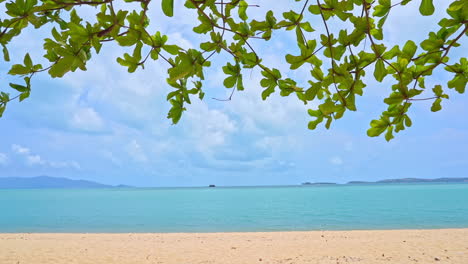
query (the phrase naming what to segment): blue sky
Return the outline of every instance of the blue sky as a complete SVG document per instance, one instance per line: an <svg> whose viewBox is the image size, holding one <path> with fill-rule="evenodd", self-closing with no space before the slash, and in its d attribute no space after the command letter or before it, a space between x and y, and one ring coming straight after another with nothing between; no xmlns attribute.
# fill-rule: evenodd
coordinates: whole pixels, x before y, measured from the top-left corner
<svg viewBox="0 0 468 264"><path fill-rule="evenodd" d="M219 54L206 74L204 101L194 100L178 125L173 125L165 118L170 105L164 100L170 88L165 82L166 65L150 61L144 69L130 75L114 60L127 50L107 44L98 56L94 56L88 65L88 71L71 73L61 80L42 75L34 80L31 97L23 102L11 102L0 122L0 177L16 176L25 177L44 175L92 180L110 184L127 184L139 186L172 186L297 184L306 181L346 182L353 180L376 180L386 178L415 177L468 177L468 113L467 94L461 95L447 89L451 100L443 101L443 111L430 113L431 102L415 103L410 112L414 127L399 133L389 144L382 138L370 138L365 134L370 122L386 108L382 99L388 95L391 83L389 79L381 83L368 81L364 96L357 99L358 112L347 112L344 118L335 122L330 130L322 128L312 131L307 129L308 118L306 106L293 97L280 97L277 93L265 101L260 100L259 70L244 69L246 91L236 92L231 102L220 102L210 98L227 98L231 92L221 86L224 75L220 69L224 60L231 58ZM437 1L436 14L431 17L421 17L417 12L419 0L411 5L395 9L385 27L386 44L403 44L410 38L416 41L424 39L425 32L416 32L416 28L435 29L448 3ZM155 17L153 26L169 36L169 41L187 47L197 47L204 36L194 36L191 30L195 16L193 11L177 10L175 18L163 19L158 5L152 5L151 16ZM271 42L252 41L267 64L285 71L289 68L284 59L285 52L296 53L294 32L281 32L274 35ZM20 62L26 51L30 51L34 61L42 62L40 48L44 34L50 29L38 31L30 30L10 44L14 64ZM426 85L445 84L451 75L437 71L434 76L426 79ZM288 7L289 0L273 6L277 18L282 11L301 9L296 2ZM7 83L17 79L5 76L10 64L1 63L2 91L8 91ZM305 69L287 75L299 80L307 80L309 72ZM263 17L267 8L250 9L248 13L250 17ZM323 27L318 20L312 19L312 26L320 33ZM270 8L266 0L251 1ZM453 54L454 58L463 54L462 47ZM92 9L83 9L84 16L90 16Z"/></svg>

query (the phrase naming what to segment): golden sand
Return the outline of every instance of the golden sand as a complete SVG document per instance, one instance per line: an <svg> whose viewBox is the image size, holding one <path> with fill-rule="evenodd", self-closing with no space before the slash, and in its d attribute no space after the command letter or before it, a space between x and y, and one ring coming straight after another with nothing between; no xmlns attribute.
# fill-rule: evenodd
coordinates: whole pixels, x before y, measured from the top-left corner
<svg viewBox="0 0 468 264"><path fill-rule="evenodd" d="M468 229L442 229L438 230L398 230L376 231L332 231L233 233L214 233L124 234L0 234L0 264L43 264L62 263L99 264L103 263L118 264L130 264L149 263L153 264L170 263L185 264L206 263L231 263L235 264L270 263L334 263L367 263L371 264L382 263L453 263L468 264Z"/></svg>

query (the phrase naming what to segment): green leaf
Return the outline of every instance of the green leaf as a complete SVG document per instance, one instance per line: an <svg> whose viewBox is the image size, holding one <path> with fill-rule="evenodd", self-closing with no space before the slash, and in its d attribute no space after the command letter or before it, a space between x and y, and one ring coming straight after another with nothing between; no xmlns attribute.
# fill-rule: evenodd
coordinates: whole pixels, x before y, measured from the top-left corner
<svg viewBox="0 0 468 264"><path fill-rule="evenodd" d="M400 54L400 51L398 45L395 46L390 50L384 53L382 56L384 59L389 60Z"/></svg>
<svg viewBox="0 0 468 264"><path fill-rule="evenodd" d="M21 93L19 97L19 101L21 102L22 101L30 96L30 91L26 91L28 92Z"/></svg>
<svg viewBox="0 0 468 264"><path fill-rule="evenodd" d="M308 114L313 117L319 117L321 114L322 113L318 110L308 109Z"/></svg>
<svg viewBox="0 0 468 264"><path fill-rule="evenodd" d="M182 63L181 64L168 70L169 72L170 77L169 80L171 81L175 81L183 78L189 74L192 70L192 64Z"/></svg>
<svg viewBox="0 0 468 264"><path fill-rule="evenodd" d="M205 42L200 44L200 48L205 51L212 51L216 49L217 45L217 44L210 42Z"/></svg>
<svg viewBox="0 0 468 264"><path fill-rule="evenodd" d="M320 111L324 114L322 115L328 115L334 112L335 112L335 104L330 100L329 100L324 103L320 105L319 106Z"/></svg>
<svg viewBox="0 0 468 264"><path fill-rule="evenodd" d="M315 30L311 27L310 22L302 22L304 23L300 23L300 27L306 31L308 32L312 32Z"/></svg>
<svg viewBox="0 0 468 264"><path fill-rule="evenodd" d="M412 126L412 122L409 116L405 115L405 126L407 127L411 127Z"/></svg>
<svg viewBox="0 0 468 264"><path fill-rule="evenodd" d="M162 8L163 12L166 16L171 17L173 16L174 2L174 0L162 0Z"/></svg>
<svg viewBox="0 0 468 264"><path fill-rule="evenodd" d="M4 112L6 108L6 105L4 104L0 104L0 117L2 117Z"/></svg>
<svg viewBox="0 0 468 264"><path fill-rule="evenodd" d="M8 74L13 75L22 75L30 73L30 70L22 65L18 64L14 64L16 65L13 65L8 73Z"/></svg>
<svg viewBox="0 0 468 264"><path fill-rule="evenodd" d="M414 55L417 49L417 47L413 41L409 40L409 42L408 40L402 50L405 55L407 55L408 58L412 58Z"/></svg>
<svg viewBox="0 0 468 264"><path fill-rule="evenodd" d="M370 137L376 137L382 134L386 129L386 127L374 127L367 130L367 135Z"/></svg>
<svg viewBox="0 0 468 264"><path fill-rule="evenodd" d="M384 99L384 102L389 105L398 104L399 104L404 100L404 96L401 93L395 92L391 94L390 97Z"/></svg>
<svg viewBox="0 0 468 264"><path fill-rule="evenodd" d="M57 77L63 77L65 74L66 73L70 71L75 60L75 57L68 55L70 56L65 56L65 57L61 59L50 68L48 72L49 72L50 76L54 78Z"/></svg>
<svg viewBox="0 0 468 264"><path fill-rule="evenodd" d="M241 91L244 90L243 81L242 77L240 75L237 80L237 90Z"/></svg>
<svg viewBox="0 0 468 264"><path fill-rule="evenodd" d="M261 97L262 95L262 100L266 100L268 96L269 97L275 90L275 86L271 86L269 87L262 92Z"/></svg>
<svg viewBox="0 0 468 264"><path fill-rule="evenodd" d="M427 40L422 41L420 45L424 50L429 51L440 49L440 47L442 47L444 43L444 41L439 39L440 40L425 39Z"/></svg>
<svg viewBox="0 0 468 264"><path fill-rule="evenodd" d="M373 13L373 16L381 17L388 13L388 12L390 9L390 7L388 6L381 5L377 5L377 7L376 5Z"/></svg>
<svg viewBox="0 0 468 264"><path fill-rule="evenodd" d="M385 135L385 138L387 142L394 138L393 133L393 127L391 126L390 125L387 129L387 131Z"/></svg>
<svg viewBox="0 0 468 264"><path fill-rule="evenodd" d="M319 15L320 13L320 7L317 5L310 5L309 8L309 12L313 13L311 14Z"/></svg>
<svg viewBox="0 0 468 264"><path fill-rule="evenodd" d="M3 48L3 50L4 60L8 62L9 60L10 62L10 58L8 50L6 46L2 44Z"/></svg>
<svg viewBox="0 0 468 264"><path fill-rule="evenodd" d="M440 20L438 24L442 27L451 27L457 25L457 21L453 19L442 18L444 19Z"/></svg>
<svg viewBox="0 0 468 264"><path fill-rule="evenodd" d="M135 34L131 33L125 35L124 36L118 37L116 39L119 45L124 46L132 46L136 44L134 43L137 43L139 39L139 36Z"/></svg>
<svg viewBox="0 0 468 264"><path fill-rule="evenodd" d="M311 71L312 76L319 81L322 81L324 77L322 70L321 71L320 67L314 67Z"/></svg>
<svg viewBox="0 0 468 264"><path fill-rule="evenodd" d="M316 120L312 121L311 120L308 124L308 129L312 130L316 129L317 125L321 123L323 120L323 116L319 116Z"/></svg>
<svg viewBox="0 0 468 264"><path fill-rule="evenodd" d="M436 112L442 109L441 104L442 99L441 98L437 98L433 103L431 107L431 111L434 112Z"/></svg>
<svg viewBox="0 0 468 264"><path fill-rule="evenodd" d="M326 129L329 129L331 125L333 119L330 117L326 119L328 120L327 121L325 125Z"/></svg>
<svg viewBox="0 0 468 264"><path fill-rule="evenodd" d="M377 128L385 128L389 125L388 124L385 120L381 120L381 119L379 120L372 120L370 124L372 126L370 127Z"/></svg>
<svg viewBox="0 0 468 264"><path fill-rule="evenodd" d="M388 73L385 67L383 60L379 59L376 63L375 65L374 76L377 81L382 82L382 81L387 74Z"/></svg>
<svg viewBox="0 0 468 264"><path fill-rule="evenodd" d="M464 74L456 74L454 78L448 82L448 87L451 88L455 88L456 91L460 93L464 93L465 92L466 84L467 86L468 77L465 77Z"/></svg>
<svg viewBox="0 0 468 264"><path fill-rule="evenodd" d="M32 61L29 54L28 52L25 56L23 61L26 68L30 69L34 66L33 65Z"/></svg>
<svg viewBox="0 0 468 264"><path fill-rule="evenodd" d="M180 47L176 45L164 45L163 48L165 51L173 55L177 55L180 49Z"/></svg>
<svg viewBox="0 0 468 264"><path fill-rule="evenodd" d="M230 76L226 78L223 83L226 88L231 88L236 84L237 80L237 76Z"/></svg>
<svg viewBox="0 0 468 264"><path fill-rule="evenodd" d="M305 99L309 101L312 101L316 96L320 87L321 87L319 83L314 83L311 88L307 89L305 93Z"/></svg>
<svg viewBox="0 0 468 264"><path fill-rule="evenodd" d="M434 94L437 96L442 96L443 92L442 87L441 85L435 85L435 87L433 89Z"/></svg>
<svg viewBox="0 0 468 264"><path fill-rule="evenodd" d="M354 93L350 93L350 95L345 99L346 101L346 106L349 110L354 111L358 110L356 109L355 100L355 95Z"/></svg>
<svg viewBox="0 0 468 264"><path fill-rule="evenodd" d="M9 83L10 87L11 87L19 92L21 92L21 93L29 91L29 89L25 86L12 83Z"/></svg>
<svg viewBox="0 0 468 264"><path fill-rule="evenodd" d="M305 45L305 40L302 34L301 28L300 27L296 27L296 31L295 29L296 35L297 43L299 43L303 45Z"/></svg>
<svg viewBox="0 0 468 264"><path fill-rule="evenodd" d="M239 6L238 13L240 18L245 21L246 19L247 21L248 17L246 13L246 12L248 5L245 1L244 2L243 0L239 2Z"/></svg>
<svg viewBox="0 0 468 264"><path fill-rule="evenodd" d="M433 14L435 10L433 3L433 0L422 0L422 1L419 8L420 13L424 16L429 16Z"/></svg>
<svg viewBox="0 0 468 264"><path fill-rule="evenodd" d="M179 94L180 92L180 90L175 90L177 91L173 91L168 94L166 98L166 100L169 100L173 97Z"/></svg>

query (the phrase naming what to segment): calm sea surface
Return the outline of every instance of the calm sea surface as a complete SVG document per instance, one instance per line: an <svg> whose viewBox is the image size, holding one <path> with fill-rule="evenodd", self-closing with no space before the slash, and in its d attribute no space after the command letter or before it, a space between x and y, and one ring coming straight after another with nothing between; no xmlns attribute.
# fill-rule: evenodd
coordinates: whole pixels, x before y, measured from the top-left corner
<svg viewBox="0 0 468 264"><path fill-rule="evenodd" d="M393 185L365 185L277 187L183 188L140 189L40 190L0 190L0 232L219 232L242 231L331 230L376 229L468 228L468 184L397 184Z"/></svg>

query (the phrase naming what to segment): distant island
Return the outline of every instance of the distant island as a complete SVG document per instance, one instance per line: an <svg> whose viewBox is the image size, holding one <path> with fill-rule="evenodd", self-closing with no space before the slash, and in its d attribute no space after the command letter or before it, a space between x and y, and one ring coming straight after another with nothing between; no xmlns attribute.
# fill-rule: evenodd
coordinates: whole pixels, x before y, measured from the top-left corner
<svg viewBox="0 0 468 264"><path fill-rule="evenodd" d="M39 176L35 177L0 177L0 189L58 189L62 188L77 189L104 188L135 188L134 186L124 185L109 185L87 180L77 180L61 177ZM345 183L350 185L355 184L387 184L410 183L468 183L468 178L438 178L434 179L412 178L403 178L399 179L387 179L376 181L352 181ZM338 185L338 183L328 182L302 182L301 186L317 186ZM213 188L217 186L211 183L208 187Z"/></svg>
<svg viewBox="0 0 468 264"><path fill-rule="evenodd" d="M403 178L399 179L386 179L373 182L365 181L351 181L346 184L372 184L393 183L468 183L468 178L439 178L433 179L413 178Z"/></svg>
<svg viewBox="0 0 468 264"><path fill-rule="evenodd" d="M41 176L36 177L28 177L30 178L22 177L0 177L0 189L34 189L57 188L119 188L132 187L125 185L119 185L115 186L84 180L76 180L65 178L57 177Z"/></svg>
<svg viewBox="0 0 468 264"><path fill-rule="evenodd" d="M325 182L315 182L313 183L309 182L305 182L301 184L304 185L334 185L337 183Z"/></svg>
<svg viewBox="0 0 468 264"><path fill-rule="evenodd" d="M414 178L402 178L400 179L387 179L376 181L352 181L345 183L348 184L381 184L406 183L468 183L468 178L438 178L434 179ZM305 182L300 185L307 186L314 185L312 186L321 185L335 185L338 183L328 182Z"/></svg>

